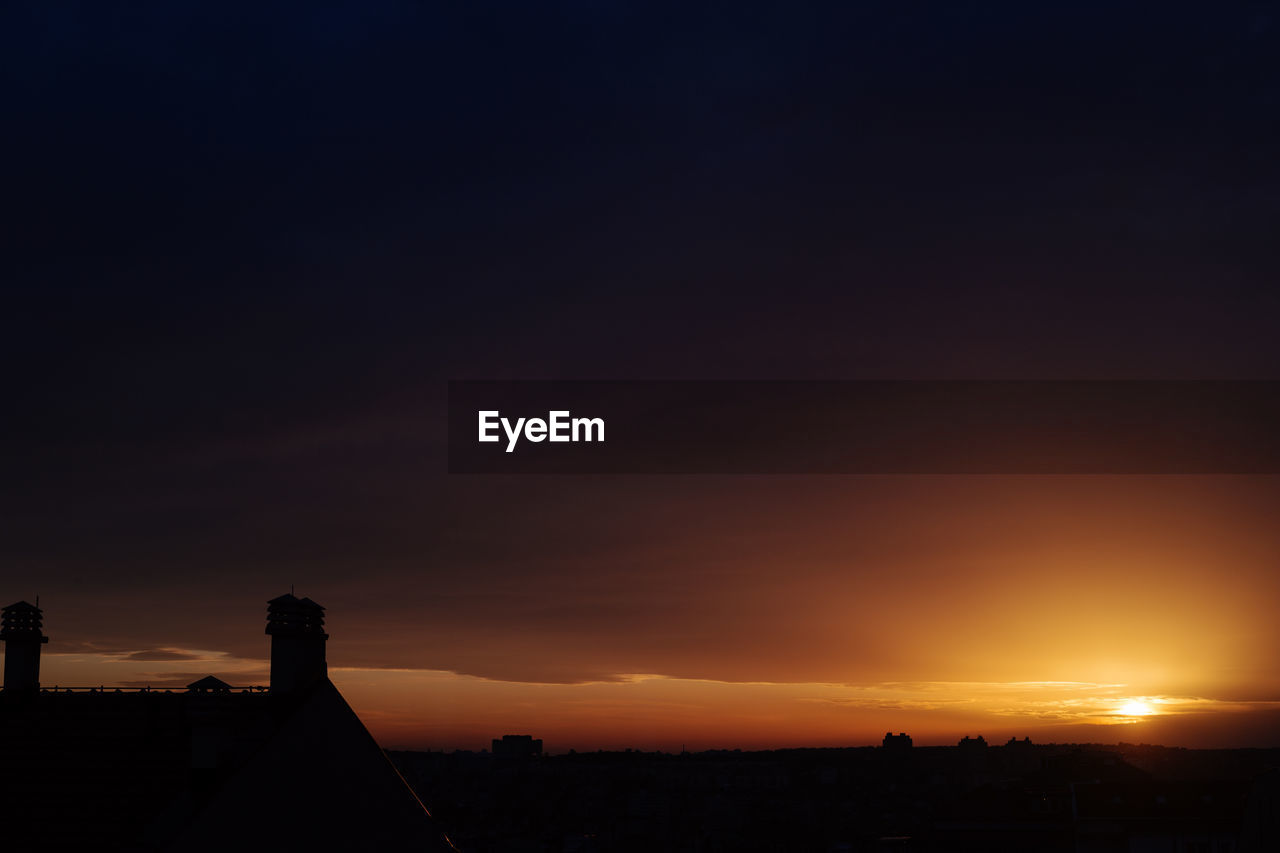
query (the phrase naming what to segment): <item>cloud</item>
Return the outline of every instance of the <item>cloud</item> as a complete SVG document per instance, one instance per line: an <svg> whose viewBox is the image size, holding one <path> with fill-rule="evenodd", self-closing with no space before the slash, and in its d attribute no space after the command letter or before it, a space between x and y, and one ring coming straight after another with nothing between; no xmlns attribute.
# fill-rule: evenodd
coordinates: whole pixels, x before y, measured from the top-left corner
<svg viewBox="0 0 1280 853"><path fill-rule="evenodd" d="M198 660L202 659L201 655L179 649L165 648L150 649L131 652L120 656L122 660L139 661L171 661Z"/></svg>
<svg viewBox="0 0 1280 853"><path fill-rule="evenodd" d="M859 711L954 711L977 712L997 718L1014 718L1052 723L1129 724L1161 717L1195 714L1235 714L1280 709L1280 703L1264 700L1237 701L1198 696L1139 695L1123 683L1056 682L939 682L890 682L862 685L832 685L826 695L802 697L801 701L844 707ZM1125 710L1135 704L1150 708L1148 713L1136 715Z"/></svg>

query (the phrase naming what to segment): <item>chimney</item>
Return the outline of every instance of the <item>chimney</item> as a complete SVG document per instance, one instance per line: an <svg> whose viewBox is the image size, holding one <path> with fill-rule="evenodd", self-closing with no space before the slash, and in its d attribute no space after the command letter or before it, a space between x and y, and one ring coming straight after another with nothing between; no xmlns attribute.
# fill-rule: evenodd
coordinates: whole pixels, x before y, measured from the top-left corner
<svg viewBox="0 0 1280 853"><path fill-rule="evenodd" d="M274 694L287 694L307 688L327 678L327 668L325 647L328 636L323 629L323 607L308 598L299 599L290 593L268 601L268 624L265 632L271 636L270 691Z"/></svg>
<svg viewBox="0 0 1280 853"><path fill-rule="evenodd" d="M0 638L5 644L4 688L6 692L36 692L39 688L39 670L41 645L49 641L42 633L42 610L23 600L3 608L0 620Z"/></svg>

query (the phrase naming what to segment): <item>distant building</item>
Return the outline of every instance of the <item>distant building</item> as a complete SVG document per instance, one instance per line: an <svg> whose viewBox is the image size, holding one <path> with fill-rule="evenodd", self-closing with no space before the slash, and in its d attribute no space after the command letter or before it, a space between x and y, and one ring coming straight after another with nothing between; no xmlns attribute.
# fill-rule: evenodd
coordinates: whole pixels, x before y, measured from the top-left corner
<svg viewBox="0 0 1280 853"><path fill-rule="evenodd" d="M522 757L526 758L541 756L543 745L542 739L535 739L528 735L505 735L500 739L493 739L491 752L496 756L513 757Z"/></svg>
<svg viewBox="0 0 1280 853"><path fill-rule="evenodd" d="M887 750L903 750L910 749L913 743L911 737L905 733L900 733L895 735L890 732L886 732L881 745Z"/></svg>
<svg viewBox="0 0 1280 853"><path fill-rule="evenodd" d="M43 687L38 680L43 611L23 601L4 608L0 637L5 643L5 683L0 695L0 794L8 811L2 832L6 850L98 849L223 851L229 848L282 850L453 849L431 817L327 676L323 606L288 594L269 601L267 633L271 636L271 683L268 687L235 687L210 675L177 690Z"/></svg>
<svg viewBox="0 0 1280 853"><path fill-rule="evenodd" d="M958 743L958 747L962 749L985 749L988 745L984 737L980 735L975 738L972 738L966 735Z"/></svg>

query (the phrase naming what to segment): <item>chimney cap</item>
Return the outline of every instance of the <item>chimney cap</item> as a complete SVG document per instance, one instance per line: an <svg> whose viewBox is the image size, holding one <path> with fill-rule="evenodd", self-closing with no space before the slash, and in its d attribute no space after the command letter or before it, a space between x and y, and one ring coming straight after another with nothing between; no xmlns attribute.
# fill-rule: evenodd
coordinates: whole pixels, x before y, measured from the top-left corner
<svg viewBox="0 0 1280 853"><path fill-rule="evenodd" d="M24 600L20 600L3 608L4 612L16 611L21 612L42 612L41 608L35 606Z"/></svg>
<svg viewBox="0 0 1280 853"><path fill-rule="evenodd" d="M278 597L268 602L268 621L266 633L274 635L309 635L327 638L323 631L324 619L324 607L308 598L300 599L290 593Z"/></svg>
<svg viewBox="0 0 1280 853"><path fill-rule="evenodd" d="M291 610L324 611L324 607L306 596L300 599L291 593L286 593L267 602L270 608L281 610Z"/></svg>
<svg viewBox="0 0 1280 853"><path fill-rule="evenodd" d="M39 638L41 642L48 642L41 630L43 626L41 609L25 601L20 601L3 608L0 614L0 640L14 640Z"/></svg>

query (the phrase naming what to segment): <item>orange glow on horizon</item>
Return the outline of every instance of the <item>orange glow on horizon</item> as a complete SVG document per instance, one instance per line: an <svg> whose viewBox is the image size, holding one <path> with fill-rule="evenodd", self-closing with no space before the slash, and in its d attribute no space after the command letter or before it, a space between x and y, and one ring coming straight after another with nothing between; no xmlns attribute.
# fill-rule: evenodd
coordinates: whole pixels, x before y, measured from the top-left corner
<svg viewBox="0 0 1280 853"><path fill-rule="evenodd" d="M565 684L506 682L441 671L370 669L331 667L330 676L379 741L387 748L438 749L480 749L504 733L532 733L546 740L548 751L633 747L647 749L765 748L875 745L886 731L908 731L920 745L951 745L964 733L984 732L992 743L1029 735L1037 742L1115 742L1114 723L1150 725L1156 719L1240 720L1280 711L1280 702L1238 701L1189 696L1137 695L1124 683L1044 681L1002 682L884 682L867 684L735 682L675 678L656 674L620 675L615 680ZM217 652L183 651L183 660L131 663L121 655L47 655L44 686L92 684L179 687L188 680L194 659L235 684L265 683L266 661L230 658Z"/></svg>
<svg viewBox="0 0 1280 853"><path fill-rule="evenodd" d="M502 484L508 504L538 511L503 514L503 535L460 532L443 557L458 571L417 585L407 571L351 573L349 584L306 590L327 607L331 677L380 742L389 747L477 750L502 733L534 733L553 751L618 747L654 749L869 745L891 730L908 732L921 745L954 743L964 734L1063 742L1132 740L1183 746L1280 745L1280 676L1270 652L1280 640L1273 606L1280 596L1273 514L1276 478L761 478L685 479L674 492L664 481L587 481L557 492L535 477ZM181 686L209 673L235 684L265 684L267 644L257 607L222 605L237 621L193 631L186 611L159 609L124 598L48 610L44 684ZM457 484L456 502L479 499L468 481ZM587 505L609 522L582 528Z"/></svg>

